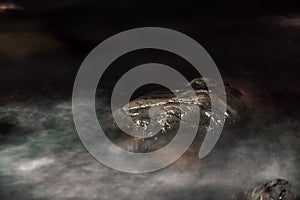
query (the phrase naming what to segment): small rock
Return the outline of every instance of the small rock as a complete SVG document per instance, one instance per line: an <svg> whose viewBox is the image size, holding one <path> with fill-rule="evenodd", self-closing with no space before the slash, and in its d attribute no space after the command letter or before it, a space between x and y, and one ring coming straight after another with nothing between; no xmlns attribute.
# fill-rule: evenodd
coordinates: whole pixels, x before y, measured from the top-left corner
<svg viewBox="0 0 300 200"><path fill-rule="evenodd" d="M275 179L257 187L251 190L239 194L233 199L236 200L294 200L296 199L291 190L292 190L291 185L288 181L281 179Z"/></svg>

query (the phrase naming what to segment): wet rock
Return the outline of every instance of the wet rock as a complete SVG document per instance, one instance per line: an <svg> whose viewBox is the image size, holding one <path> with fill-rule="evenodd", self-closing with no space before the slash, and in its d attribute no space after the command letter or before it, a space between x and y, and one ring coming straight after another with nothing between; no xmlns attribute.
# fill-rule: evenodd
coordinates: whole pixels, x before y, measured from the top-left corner
<svg viewBox="0 0 300 200"><path fill-rule="evenodd" d="M235 200L295 200L296 198L292 193L292 189L291 185L288 181L281 179L275 179L257 187L253 189L242 193L237 195L234 199Z"/></svg>
<svg viewBox="0 0 300 200"><path fill-rule="evenodd" d="M196 97L195 99L185 98L185 96L189 97L190 90L186 89L179 89L179 94L184 98L180 99L176 98L172 92L168 91L158 91L147 94L132 101L127 105L115 112L115 115L121 116L130 116L129 120L132 120L136 127L147 127L150 123L149 111L152 110L152 119L162 125L160 130L164 131L175 128L178 126L182 116L182 110L180 107L180 102L186 106L191 107L197 105L200 109L200 119L201 126L198 127L201 129L206 128L211 118L216 123L220 123L213 118L217 117L211 112L211 101L227 106L227 110L225 116L227 117L225 125L231 125L240 121L243 116L247 111L247 105L242 100L242 94L236 89L232 88L227 83L226 88L227 104L216 96L210 97L210 93L206 86L206 81L212 88L217 85L212 81L201 78L198 78L191 81L190 84L194 90ZM123 120L124 126L130 123L125 120ZM162 121L163 117L165 117L166 121Z"/></svg>
<svg viewBox="0 0 300 200"><path fill-rule="evenodd" d="M180 89L176 91L180 98L176 98L174 94L170 91L157 91L149 93L133 100L123 107L115 111L114 115L122 119L117 125L113 117L105 119L105 124L109 126L106 130L106 134L115 144L127 151L136 152L149 152L157 150L165 146L177 133L180 122L184 123L188 122L188 127L192 129L196 127L199 133L195 139L194 144L199 143L204 137L206 133L210 128L209 124L211 120L216 125L220 127L221 123L216 113L211 113L211 102L227 107L227 111L224 113L226 118L225 124L225 128L235 127L245 116L248 111L248 107L243 100L243 93L227 84L225 85L226 93L227 103L223 101L213 94L210 97L211 91L208 90L205 81L213 88L217 85L212 81L199 78L190 81L193 91L184 86ZM190 119L199 115L194 109L197 105L200 109L200 123L191 125L189 121L182 120L187 117L180 107L180 104L184 104L190 111L188 118ZM119 127L120 123L122 127L129 128L125 132L131 135L125 134ZM195 92L196 98L190 98L190 92ZM187 129L185 135L190 133ZM199 145L194 145L197 150Z"/></svg>

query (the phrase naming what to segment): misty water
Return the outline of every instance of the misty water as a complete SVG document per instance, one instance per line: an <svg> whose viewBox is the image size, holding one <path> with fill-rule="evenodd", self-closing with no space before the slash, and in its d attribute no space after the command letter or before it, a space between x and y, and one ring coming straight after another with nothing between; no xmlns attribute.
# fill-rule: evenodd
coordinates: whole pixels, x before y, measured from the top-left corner
<svg viewBox="0 0 300 200"><path fill-rule="evenodd" d="M247 118L247 123L243 122L224 129L220 139L214 149L205 159L199 160L197 154L197 149L201 144L195 144L178 160L170 166L156 172L141 174L131 174L119 172L105 166L92 157L83 146L75 130L72 114L71 100L67 98L46 98L27 95L30 96L18 101L4 100L0 110L1 136L0 151L0 189L1 199L100 199L152 199L230 199L235 194L252 188L273 178L282 178L291 182L295 191L299 191L299 132L299 124L297 120L273 115L277 112L267 112L263 109L259 112L253 112L251 117ZM103 97L97 100L102 107L99 111L99 116L105 116L109 111L109 106Z"/></svg>
<svg viewBox="0 0 300 200"><path fill-rule="evenodd" d="M15 0L10 2L12 9L4 12L2 2L0 14L0 90L0 199L45 200L51 199L58 200L95 200L128 199L132 200L199 199L230 199L236 194L276 178L288 179L298 199L300 195L300 159L299 86L300 18L298 6L283 2L267 1L263 8L261 3L254 4L236 1L213 4L209 1L187 4L182 7L181 1L166 1L161 7L149 1L147 6L133 0L131 4L99 1L59 1ZM244 91L249 97L243 100L249 105L249 115L244 119L225 128L218 143L206 158L199 160L198 153L201 143L195 142L189 150L178 160L168 167L155 172L142 174L131 174L120 172L105 166L92 157L83 146L75 129L72 114L71 93L74 79L82 61L95 46L107 38L122 31L142 26L158 26L177 30L194 38L207 50L216 63L224 80ZM183 73L190 79L200 76L189 69L186 63L173 55L160 55L167 52L151 52L147 54L127 55L115 63L103 82L107 84L117 80L128 69L139 64L152 62L168 64ZM105 97L101 96L98 100L98 116L105 119L109 113L110 106ZM241 8L237 9L234 4L242 4Z"/></svg>

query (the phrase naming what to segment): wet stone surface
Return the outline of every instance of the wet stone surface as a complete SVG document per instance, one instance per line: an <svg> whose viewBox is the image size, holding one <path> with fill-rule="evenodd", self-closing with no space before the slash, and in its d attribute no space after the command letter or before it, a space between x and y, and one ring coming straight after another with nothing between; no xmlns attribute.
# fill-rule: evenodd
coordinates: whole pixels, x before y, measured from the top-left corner
<svg viewBox="0 0 300 200"><path fill-rule="evenodd" d="M292 187L290 183L288 181L281 179L275 179L264 184L256 187L253 189L242 193L238 195L235 199L236 200L294 200L296 199L292 191Z"/></svg>
<svg viewBox="0 0 300 200"><path fill-rule="evenodd" d="M222 123L215 114L211 112L211 101L214 101L218 105L227 107L227 111L224 113L226 118L225 124L225 128L229 128L236 124L243 119L248 111L247 106L242 97L243 93L229 85L224 86L226 89L227 103L217 97L217 95L211 93L206 86L206 82L212 87L217 86L214 82L200 78L196 78L190 82L190 84L194 90L196 97L195 99L190 98L191 90L185 89L179 89L175 92L179 93L180 98L178 98L170 91L157 91L149 93L131 101L121 109L115 111L115 116L118 116L121 120L121 127L127 127L129 131L133 130L132 136L141 132L147 136L144 138L135 138L122 133L115 121L113 121L113 116L109 119L113 125L113 131L107 131L113 134L107 136L116 142L121 141L120 146L128 151L141 152L153 151L160 148L168 143L175 135L183 116L186 114L182 110L181 105L185 106L190 112L190 117L197 117L199 113L194 109L196 105L200 109L200 123L198 127L198 132L202 138L210 127L209 125L210 120L218 126ZM159 127L159 132L151 130L150 124L152 123ZM133 122L133 126L128 125L131 121Z"/></svg>

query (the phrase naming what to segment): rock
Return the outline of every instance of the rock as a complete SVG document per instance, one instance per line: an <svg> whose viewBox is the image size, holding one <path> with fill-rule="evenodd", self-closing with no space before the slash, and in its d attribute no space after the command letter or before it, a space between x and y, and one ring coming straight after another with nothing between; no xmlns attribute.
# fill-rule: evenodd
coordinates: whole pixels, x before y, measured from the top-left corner
<svg viewBox="0 0 300 200"><path fill-rule="evenodd" d="M184 98L186 96L193 91L182 89L178 91L184 100L176 98L172 92L168 91L158 91L147 94L132 101L126 106L116 111L115 114L122 117L126 115L131 117L130 120L132 120L136 127L147 127L150 122L149 112L150 108L154 111L152 118L156 121L162 120L162 114L161 110L163 111L166 119L163 123L159 122L162 125L161 130L166 131L177 127L181 119L181 115L180 102L187 106L192 106L196 105L200 107L200 112L201 118L199 129L206 128L210 119L214 120L214 115L211 111L211 101L217 102L217 104L226 104L222 100L215 96L210 99L210 92L207 88L205 82L208 82L212 88L217 85L213 81L205 80L202 78L198 78L191 81L190 83L196 94L197 99ZM242 94L236 89L230 87L230 85L226 85L227 107L227 111L225 114L227 117L225 125L231 125L239 121L247 111L247 107L241 99ZM122 126L129 124L125 119ZM218 123L216 119L214 123Z"/></svg>
<svg viewBox="0 0 300 200"><path fill-rule="evenodd" d="M288 181L281 179L275 179L257 187L251 190L239 194L233 199L236 200L294 200L297 198L292 194L292 190L291 185Z"/></svg>
<svg viewBox="0 0 300 200"><path fill-rule="evenodd" d="M245 94L227 84L225 86L226 92L227 104L215 96L210 97L210 92L207 88L205 82L207 82L211 87L215 87L216 83L202 78L198 78L191 81L190 83L196 95L195 99L188 98L190 90L184 88L178 90L181 96L187 98L177 99L173 93L169 91L155 91L139 97L133 100L123 107L115 111L114 115L118 115L121 119L121 126L128 128L127 134L130 132L131 136L126 134L120 130L113 117L105 118L103 124L108 124L105 128L106 135L117 145L127 151L134 152L149 152L157 150L168 144L177 133L180 122L185 123L182 117L183 113L180 108L180 102L192 110L191 116L199 115L198 112L193 113L195 106L200 106L200 124L197 125L198 133L194 141L195 144L200 143L205 135L209 127L210 120L219 127L220 123L216 114L211 112L211 101L227 106L225 126L225 128L229 128L234 127L245 118L249 109L243 100ZM199 144L189 149L198 151ZM188 124L189 127L194 128L195 126ZM151 111L151 119L149 116L149 111ZM154 125L148 125L153 123L154 121ZM184 133L189 135L189 132Z"/></svg>

